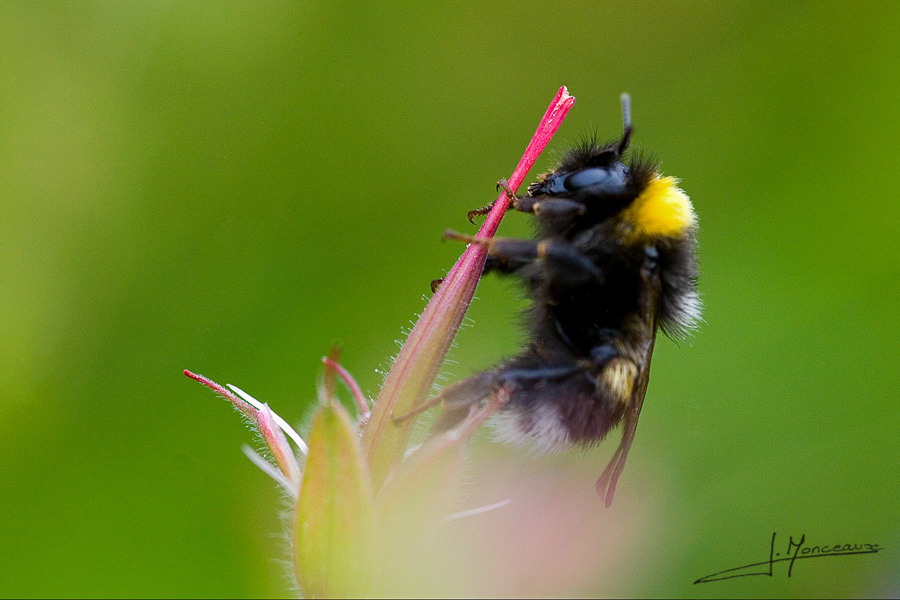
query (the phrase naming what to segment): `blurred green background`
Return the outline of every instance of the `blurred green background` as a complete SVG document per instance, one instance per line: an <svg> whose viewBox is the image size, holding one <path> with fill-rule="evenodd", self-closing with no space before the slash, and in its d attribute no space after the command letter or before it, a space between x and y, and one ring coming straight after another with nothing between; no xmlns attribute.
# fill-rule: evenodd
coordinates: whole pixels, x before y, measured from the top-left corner
<svg viewBox="0 0 900 600"><path fill-rule="evenodd" d="M0 3L0 596L288 596L279 493L239 452L249 435L226 404L180 374L186 368L239 385L294 422L302 421L313 399L319 358L336 338L345 342L344 364L373 397L410 322L424 306L430 280L449 269L462 247L439 241L445 226L472 232L464 213L493 199L495 180L510 174L555 90L563 83L579 99L549 150L560 152L592 127L612 138L620 133L619 92L632 93L636 144L661 157L665 173L680 176L700 215L705 325L689 343L660 342L638 437L613 510L596 503L592 486L619 437L590 452L532 458L480 443L479 462L534 473L531 494L546 493L555 480L537 475L583 468L585 475L565 484L595 509L600 528L616 529L616 566L601 577L589 559L573 570L574 587L526 588L537 594L745 597L894 596L900 592L900 524L898 367L898 226L900 3L528 2L392 3L134 2ZM452 381L515 351L519 340L514 285L485 279L445 374ZM787 573L693 586L702 575L767 559L772 531L818 543L876 543L886 548L879 555L809 560ZM528 235L527 218L510 214L500 234ZM548 151L531 175L554 164Z"/></svg>

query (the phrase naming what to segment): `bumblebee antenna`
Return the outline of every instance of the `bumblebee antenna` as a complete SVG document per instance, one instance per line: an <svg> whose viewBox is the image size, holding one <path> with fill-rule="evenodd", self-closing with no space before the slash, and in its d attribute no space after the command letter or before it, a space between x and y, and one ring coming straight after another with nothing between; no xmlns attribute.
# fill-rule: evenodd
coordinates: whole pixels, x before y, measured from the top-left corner
<svg viewBox="0 0 900 600"><path fill-rule="evenodd" d="M630 95L627 93L622 93L620 97L621 101L623 118L623 135L618 145L617 150L618 155L620 156L626 151L629 146L632 133L631 116L631 104Z"/></svg>

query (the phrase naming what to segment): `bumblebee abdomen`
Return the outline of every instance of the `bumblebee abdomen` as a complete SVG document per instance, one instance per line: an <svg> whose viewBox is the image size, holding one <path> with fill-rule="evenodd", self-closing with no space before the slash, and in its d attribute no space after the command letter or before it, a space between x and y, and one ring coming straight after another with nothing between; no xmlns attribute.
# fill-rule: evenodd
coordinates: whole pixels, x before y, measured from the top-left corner
<svg viewBox="0 0 900 600"><path fill-rule="evenodd" d="M512 391L508 403L492 420L493 428L498 439L503 442L546 452L559 452L575 445L590 446L600 442L622 419L626 406L607 393L597 393L600 388L592 374L587 371L579 371L563 378L528 382L519 382Z"/></svg>

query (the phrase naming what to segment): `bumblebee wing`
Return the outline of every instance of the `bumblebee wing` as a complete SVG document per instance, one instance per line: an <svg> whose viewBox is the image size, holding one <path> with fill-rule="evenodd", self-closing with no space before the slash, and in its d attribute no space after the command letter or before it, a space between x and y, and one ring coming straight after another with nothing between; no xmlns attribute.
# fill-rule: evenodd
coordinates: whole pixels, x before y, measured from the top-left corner
<svg viewBox="0 0 900 600"><path fill-rule="evenodd" d="M660 304L661 284L658 269L653 258L648 257L642 269L642 277L645 283L641 301L641 316L647 327L648 334L642 354L641 367L635 377L632 393L624 418L623 436L617 449L598 481L596 487L598 495L604 499L607 509L611 506L614 497L617 481L623 470L628 453L633 441L649 381L651 360L656 337Z"/></svg>

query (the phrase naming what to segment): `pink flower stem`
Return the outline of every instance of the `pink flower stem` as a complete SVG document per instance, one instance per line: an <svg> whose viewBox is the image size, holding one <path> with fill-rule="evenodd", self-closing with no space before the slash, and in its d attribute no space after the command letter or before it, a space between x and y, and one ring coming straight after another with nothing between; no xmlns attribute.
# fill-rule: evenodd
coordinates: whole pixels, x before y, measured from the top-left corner
<svg viewBox="0 0 900 600"><path fill-rule="evenodd" d="M392 466L402 459L415 419L411 418L399 424L393 422L392 417L407 414L426 399L474 294L487 254L486 249L476 244L471 244L444 280L415 326L388 375L363 435L363 446L370 463L373 482L377 491ZM547 110L523 156L508 182L510 189L516 192L536 160L558 129L575 100L562 86ZM494 235L510 202L504 191L499 196L478 234L478 238L489 238Z"/></svg>
<svg viewBox="0 0 900 600"><path fill-rule="evenodd" d="M248 403L226 388L204 376L193 373L188 370L184 370L184 374L190 378L204 385L228 400L251 422L254 427L258 427L258 417L257 410Z"/></svg>
<svg viewBox="0 0 900 600"><path fill-rule="evenodd" d="M337 362L327 357L323 357L322 362L330 369L336 372L338 376L342 379L349 390L357 406L360 421L364 422L368 420L371 413L366 399L359 385L348 371Z"/></svg>

